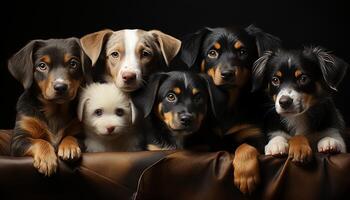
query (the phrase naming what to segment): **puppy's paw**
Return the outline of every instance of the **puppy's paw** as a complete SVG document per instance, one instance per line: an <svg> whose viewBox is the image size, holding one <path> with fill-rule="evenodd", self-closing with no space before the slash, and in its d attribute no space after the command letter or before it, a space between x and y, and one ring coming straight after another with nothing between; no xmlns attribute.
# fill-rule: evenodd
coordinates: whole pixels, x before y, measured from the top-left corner
<svg viewBox="0 0 350 200"><path fill-rule="evenodd" d="M255 148L251 146L246 144L242 144L237 148L233 162L234 172L234 183L235 185L242 193L247 194L247 193L251 194L255 189L259 183L260 181L260 174L259 170L258 157L259 153L258 152Z"/></svg>
<svg viewBox="0 0 350 200"><path fill-rule="evenodd" d="M81 150L76 139L74 137L70 136L66 136L62 141L59 146L58 149L58 156L63 160L75 160L80 158L81 156Z"/></svg>
<svg viewBox="0 0 350 200"><path fill-rule="evenodd" d="M45 151L38 152L34 154L33 158L33 160L34 158L33 165L38 171L46 176L50 176L54 173L56 172L58 163L57 161L57 157L53 147L52 146L48 146L45 150Z"/></svg>
<svg viewBox="0 0 350 200"><path fill-rule="evenodd" d="M275 136L275 137L271 139L267 145L265 147L265 155L282 156L288 154L288 152L289 146L287 141L284 137L280 136Z"/></svg>
<svg viewBox="0 0 350 200"><path fill-rule="evenodd" d="M318 148L318 152L323 153L345 153L346 151L346 149L344 141L338 140L334 138L330 137L325 137L320 140L319 141L317 146Z"/></svg>
<svg viewBox="0 0 350 200"><path fill-rule="evenodd" d="M311 160L312 156L312 150L306 137L301 135L297 135L289 139L289 157L292 158L292 161L295 162L303 163L308 162Z"/></svg>

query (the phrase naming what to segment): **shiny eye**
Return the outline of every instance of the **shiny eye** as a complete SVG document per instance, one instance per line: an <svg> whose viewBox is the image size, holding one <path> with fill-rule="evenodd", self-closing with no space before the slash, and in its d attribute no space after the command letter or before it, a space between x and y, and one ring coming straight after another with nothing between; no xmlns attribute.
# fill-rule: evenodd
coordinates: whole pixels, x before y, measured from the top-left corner
<svg viewBox="0 0 350 200"><path fill-rule="evenodd" d="M37 65L37 69L40 71L46 71L48 68L47 64L43 62L41 62Z"/></svg>
<svg viewBox="0 0 350 200"><path fill-rule="evenodd" d="M111 55L113 58L119 58L119 53L117 52L112 52Z"/></svg>
<svg viewBox="0 0 350 200"><path fill-rule="evenodd" d="M115 112L116 115L119 116L123 116L124 114L124 110L120 108L117 108Z"/></svg>
<svg viewBox="0 0 350 200"><path fill-rule="evenodd" d="M102 116L103 112L103 110L101 109L96 109L94 112L95 115L99 117L100 116Z"/></svg>
<svg viewBox="0 0 350 200"><path fill-rule="evenodd" d="M212 59L214 59L218 58L219 54L217 51L212 49L212 51L211 49L208 53L208 57Z"/></svg>
<svg viewBox="0 0 350 200"><path fill-rule="evenodd" d="M247 52L245 48L241 48L239 51L239 53L241 56L246 54Z"/></svg>
<svg viewBox="0 0 350 200"><path fill-rule="evenodd" d="M193 97L193 101L197 103L202 99L202 95L199 93L198 93Z"/></svg>
<svg viewBox="0 0 350 200"><path fill-rule="evenodd" d="M274 76L271 81L272 85L277 86L281 85L280 84L280 79L278 77Z"/></svg>
<svg viewBox="0 0 350 200"><path fill-rule="evenodd" d="M73 69L76 69L78 67L79 63L76 59L71 59L69 64L71 65L69 66Z"/></svg>
<svg viewBox="0 0 350 200"><path fill-rule="evenodd" d="M167 101L171 102L175 102L177 99L176 95L173 93L168 93L166 97Z"/></svg>
<svg viewBox="0 0 350 200"><path fill-rule="evenodd" d="M141 55L143 56L141 57L148 57L152 55L153 54L149 51L145 50L143 50Z"/></svg>
<svg viewBox="0 0 350 200"><path fill-rule="evenodd" d="M305 84L309 83L310 80L308 76L304 74L300 76L298 80L300 81L298 82L302 85L306 85Z"/></svg>

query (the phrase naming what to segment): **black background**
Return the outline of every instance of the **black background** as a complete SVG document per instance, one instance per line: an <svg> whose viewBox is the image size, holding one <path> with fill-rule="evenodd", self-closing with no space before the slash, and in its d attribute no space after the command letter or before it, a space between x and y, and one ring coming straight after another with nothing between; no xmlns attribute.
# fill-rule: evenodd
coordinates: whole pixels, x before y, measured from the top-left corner
<svg viewBox="0 0 350 200"><path fill-rule="evenodd" d="M349 7L346 2L334 1L323 2L319 1L258 1L222 1L216 0L188 1L151 0L145 1L119 0L107 1L103 0L67 1L23 1L13 0L6 3L2 1L0 9L1 30L0 79L0 128L13 128L15 116L15 103L23 90L21 85L12 78L7 69L6 63L8 58L32 39L62 38L74 36L80 37L86 34L106 28L110 28L115 30L127 28L158 29L180 38L187 33L193 32L204 26L210 27L254 24L268 32L278 36L282 39L285 46L295 48L313 44L324 46L338 56L350 62L349 48L350 43L349 16ZM350 112L346 103L350 100L350 82L348 74L339 89L340 91L336 96L336 101L348 124L350 123Z"/></svg>

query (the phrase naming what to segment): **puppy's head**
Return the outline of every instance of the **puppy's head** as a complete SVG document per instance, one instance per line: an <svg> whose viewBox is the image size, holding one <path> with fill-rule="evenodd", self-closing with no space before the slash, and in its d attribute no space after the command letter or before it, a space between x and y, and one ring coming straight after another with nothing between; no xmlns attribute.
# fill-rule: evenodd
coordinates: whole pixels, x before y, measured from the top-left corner
<svg viewBox="0 0 350 200"><path fill-rule="evenodd" d="M83 121L84 125L90 130L98 135L104 136L121 134L125 133L128 129L134 122L136 117L136 113L133 104L127 94L126 94L116 87L114 83L103 84L97 83L93 83L86 88L82 93L79 104L78 109L78 117L80 121Z"/></svg>
<svg viewBox="0 0 350 200"><path fill-rule="evenodd" d="M52 101L58 103L62 103L74 99L81 83L84 79L84 76L88 70L84 61L84 54L80 46L79 40L75 38L70 38L68 39L33 40L29 43L17 53L11 57L8 63L8 68L10 72L16 79L22 83L25 89L31 88L33 84L39 90L42 98L48 101Z"/></svg>
<svg viewBox="0 0 350 200"><path fill-rule="evenodd" d="M272 49L279 45L280 42L278 38L264 32L255 26L252 25L244 29L222 28L205 28L184 38L183 43L181 56L183 60L189 67L194 68L198 71L209 75L217 86L242 87L247 83L251 75L251 69L254 62L262 52L268 49Z"/></svg>
<svg viewBox="0 0 350 200"><path fill-rule="evenodd" d="M330 54L323 49L318 47L314 48L306 48L303 50L280 50L273 52L267 52L255 62L253 74L253 90L256 90L263 86L267 88L269 94L274 101L277 113L284 115L297 115L306 111L311 107L321 101L327 99L330 95L332 90L336 90L336 88L345 75L348 64L347 64L342 60Z"/></svg>
<svg viewBox="0 0 350 200"><path fill-rule="evenodd" d="M184 136L196 132L201 127L202 123L208 112L208 107L213 108L213 113L218 114L217 110L220 104L212 98L218 99L223 98L219 95L216 95L217 90L215 90L215 86L211 83L209 78L204 77L197 74L186 72L175 72L163 73L153 76L146 88L135 98L136 103L144 113L145 117L153 113L158 119L162 121L174 136L180 135Z"/></svg>
<svg viewBox="0 0 350 200"><path fill-rule="evenodd" d="M105 67L106 79L115 82L118 87L127 92L131 92L141 87L147 77L152 73L161 70L160 67L163 66L168 65L178 52L181 44L179 40L169 35L163 33L157 30L147 31L137 29L133 30L126 30L116 31L106 30L94 33L85 36L80 40L85 51L92 61L93 65L97 62L99 58L103 60Z"/></svg>

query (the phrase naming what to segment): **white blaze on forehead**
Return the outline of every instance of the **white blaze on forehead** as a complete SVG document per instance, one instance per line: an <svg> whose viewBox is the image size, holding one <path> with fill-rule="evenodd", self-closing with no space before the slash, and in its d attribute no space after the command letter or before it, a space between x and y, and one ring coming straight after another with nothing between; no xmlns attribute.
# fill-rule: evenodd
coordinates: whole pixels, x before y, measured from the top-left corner
<svg viewBox="0 0 350 200"><path fill-rule="evenodd" d="M291 58L288 58L288 67L291 68Z"/></svg>
<svg viewBox="0 0 350 200"><path fill-rule="evenodd" d="M138 30L136 29L132 30L126 29L128 30L124 30L124 37L125 53L125 57L122 66L123 71L128 70L136 72L137 71L141 71L138 61L139 60L136 55L136 50L137 44L140 38L138 36L137 32Z"/></svg>
<svg viewBox="0 0 350 200"><path fill-rule="evenodd" d="M62 78L58 78L54 81L57 82L61 83L65 82Z"/></svg>
<svg viewBox="0 0 350 200"><path fill-rule="evenodd" d="M186 74L184 74L184 78L185 88L189 87L188 86L188 82Z"/></svg>

